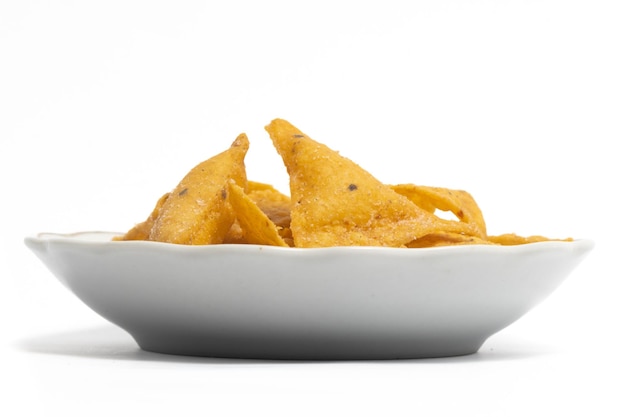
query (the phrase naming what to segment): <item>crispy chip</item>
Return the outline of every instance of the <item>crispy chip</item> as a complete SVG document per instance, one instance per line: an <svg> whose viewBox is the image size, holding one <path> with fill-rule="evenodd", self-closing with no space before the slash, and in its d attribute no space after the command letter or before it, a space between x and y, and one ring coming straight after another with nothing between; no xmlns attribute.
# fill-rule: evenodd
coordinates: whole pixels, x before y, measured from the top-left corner
<svg viewBox="0 0 626 417"><path fill-rule="evenodd" d="M516 245L553 240L542 236L521 236L511 233L489 237L482 212L472 195L465 191L408 184L386 186L355 163L324 145L313 140L284 119L274 119L266 128L288 171L291 196L285 195L269 184L247 180L244 161L249 145L246 135L241 133L229 149L199 164L188 173L173 191L162 196L147 219L113 240L150 240L182 244L256 244L299 247L362 246L380 246L416 248L459 245ZM457 220L448 220L438 216L441 212L452 212Z"/></svg>
<svg viewBox="0 0 626 417"><path fill-rule="evenodd" d="M487 235L486 226L482 212L471 195L465 191L461 190L453 190L445 188L437 187L420 186L412 184L402 184L391 186L394 191L405 196L417 205L430 212L435 214L435 210L447 211L451 212L462 222L468 223L476 226L480 232L479 238L486 239Z"/></svg>
<svg viewBox="0 0 626 417"><path fill-rule="evenodd" d="M290 212L291 202L290 198L274 188L272 185L253 181L247 181L247 193L250 198L277 227L278 233L284 241L290 246L294 246L290 226ZM224 243L233 244L243 244L248 243L244 237L243 231L238 221L236 220L224 239Z"/></svg>
<svg viewBox="0 0 626 417"><path fill-rule="evenodd" d="M247 243L244 238L243 231L240 225L236 219L235 220L230 229L226 234L222 243L227 244L245 244Z"/></svg>
<svg viewBox="0 0 626 417"><path fill-rule="evenodd" d="M265 214L281 229L285 229L289 228L291 220L290 216L291 208L291 201L290 197L285 195L276 189L271 185L252 181L248 181L248 195Z"/></svg>
<svg viewBox="0 0 626 417"><path fill-rule="evenodd" d="M228 201L228 183L231 179L241 186L245 186L246 176L244 161L249 145L248 139L245 134L241 134L233 143L229 149L199 164L188 173L171 193L162 206L149 235L149 240L182 244L211 244L222 243L226 235L233 224L235 215Z"/></svg>
<svg viewBox="0 0 626 417"><path fill-rule="evenodd" d="M507 233L509 234L504 234L492 236L488 236L487 240L493 243L501 245L517 245L537 242L558 240L565 241L572 241L572 238L562 239L552 239L542 236L536 235L524 237L513 233Z"/></svg>
<svg viewBox="0 0 626 417"><path fill-rule="evenodd" d="M233 180L229 184L229 200L235 212L237 220L242 232L242 242L253 244L281 246L288 246L279 234L277 227L244 191L242 187L238 186Z"/></svg>
<svg viewBox="0 0 626 417"><path fill-rule="evenodd" d="M170 193L166 193L158 200L153 210L148 218L144 221L136 225L131 229L124 235L119 237L115 237L114 240L147 240L149 236L154 223L158 217L162 207L167 198L169 197Z"/></svg>
<svg viewBox="0 0 626 417"><path fill-rule="evenodd" d="M469 234L480 233L473 225L440 219L380 182L358 165L325 146L313 140L285 120L275 119L266 128L289 173L292 205L291 218L291 228L295 247L361 246L385 246L400 247L426 234L442 231Z"/></svg>
<svg viewBox="0 0 626 417"><path fill-rule="evenodd" d="M475 236L471 236L454 233L449 233L442 232L438 233L434 233L426 235L411 242L406 246L409 248L422 248L429 247L448 246L461 245L484 244L489 245L494 243L488 241Z"/></svg>

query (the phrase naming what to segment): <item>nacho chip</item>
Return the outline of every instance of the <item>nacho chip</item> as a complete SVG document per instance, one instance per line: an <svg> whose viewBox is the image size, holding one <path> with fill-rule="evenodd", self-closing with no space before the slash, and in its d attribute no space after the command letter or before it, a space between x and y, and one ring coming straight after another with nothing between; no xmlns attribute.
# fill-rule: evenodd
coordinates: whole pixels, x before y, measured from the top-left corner
<svg viewBox="0 0 626 417"><path fill-rule="evenodd" d="M137 224L124 235L123 236L115 237L114 240L122 241L125 240L146 240L148 239L154 223L158 217L162 207L167 198L169 197L170 193L166 193L158 200L153 210L148 218L143 222Z"/></svg>
<svg viewBox="0 0 626 417"><path fill-rule="evenodd" d="M281 229L289 228L291 220L290 214L291 210L291 198L278 191L271 185L252 181L248 181L248 195L261 210Z"/></svg>
<svg viewBox="0 0 626 417"><path fill-rule="evenodd" d="M148 218L114 240L150 240L183 244L251 243L298 247L357 246L424 247L477 244L496 245L515 245L552 240L572 241L572 239L550 239L543 236L520 236L512 233L489 237L481 210L472 196L466 191L406 184L386 186L355 163L309 137L285 120L275 119L266 128L288 171L291 196L286 196L269 184L247 181L244 160L249 144L245 134L241 134L229 149L193 168L172 192L161 197ZM440 212L452 212L458 221L448 220L439 216Z"/></svg>
<svg viewBox="0 0 626 417"><path fill-rule="evenodd" d="M487 236L486 225L483 217L482 212L471 195L465 191L461 190L453 190L445 188L437 187L420 186L412 184L402 184L391 186L394 191L405 196L419 206L431 213L435 213L436 210L447 211L451 212L462 222L475 225L480 232L479 236L485 240Z"/></svg>
<svg viewBox="0 0 626 417"><path fill-rule="evenodd" d="M291 202L290 198L274 188L272 185L253 181L247 181L247 195L276 226L279 236L290 246L294 246L291 231L289 227L290 223L290 212ZM251 242L246 241L243 231L238 221L236 220L224 239L224 243L231 244L246 244Z"/></svg>
<svg viewBox="0 0 626 417"><path fill-rule="evenodd" d="M236 218L242 232L242 241L246 243L253 244L281 246L288 246L278 233L277 227L267 216L244 191L242 187L238 186L233 180L229 184L229 200L235 212Z"/></svg>
<svg viewBox="0 0 626 417"><path fill-rule="evenodd" d="M459 234L457 233L449 233L441 232L439 233L434 233L426 235L413 241L406 245L409 248L420 248L444 246L467 245L483 244L487 245L491 245L495 244L479 237Z"/></svg>
<svg viewBox="0 0 626 417"><path fill-rule="evenodd" d="M292 205L291 216L291 229L296 247L361 246L384 246L399 247L427 234L442 231L474 235L479 233L475 226L465 223L440 219L383 184L355 163L309 137L285 120L275 119L266 128L289 173Z"/></svg>
<svg viewBox="0 0 626 417"><path fill-rule="evenodd" d="M222 242L224 244L245 244L249 243L245 241L242 228L236 219L235 220L231 227L226 234Z"/></svg>
<svg viewBox="0 0 626 417"><path fill-rule="evenodd" d="M221 243L235 220L235 215L228 200L228 183L231 179L241 186L245 186L246 176L244 161L249 145L248 139L245 134L241 134L232 144L229 149L199 164L188 173L171 193L162 206L149 235L149 240L182 244L212 244Z"/></svg>
<svg viewBox="0 0 626 417"><path fill-rule="evenodd" d="M556 240L567 241L572 241L572 238L562 239L552 239L542 236L537 235L529 236L520 236L516 234L512 233L503 234L492 236L488 236L488 240L493 243L501 245L516 245L539 242L546 241L552 241Z"/></svg>

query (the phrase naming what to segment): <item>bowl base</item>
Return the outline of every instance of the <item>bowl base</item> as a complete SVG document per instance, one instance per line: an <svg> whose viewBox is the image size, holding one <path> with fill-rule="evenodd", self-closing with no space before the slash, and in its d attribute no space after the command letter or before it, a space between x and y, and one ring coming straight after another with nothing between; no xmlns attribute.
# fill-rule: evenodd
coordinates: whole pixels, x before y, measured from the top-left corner
<svg viewBox="0 0 626 417"><path fill-rule="evenodd" d="M475 354L483 344L485 340L441 341L435 341L399 343L393 340L386 343L365 344L352 341L336 341L332 343L313 343L301 341L269 341L245 343L234 343L228 340L213 340L209 342L170 340L159 337L145 337L134 337L137 343L141 349L149 352L172 355L236 359L327 361L375 360L422 359L461 356Z"/></svg>

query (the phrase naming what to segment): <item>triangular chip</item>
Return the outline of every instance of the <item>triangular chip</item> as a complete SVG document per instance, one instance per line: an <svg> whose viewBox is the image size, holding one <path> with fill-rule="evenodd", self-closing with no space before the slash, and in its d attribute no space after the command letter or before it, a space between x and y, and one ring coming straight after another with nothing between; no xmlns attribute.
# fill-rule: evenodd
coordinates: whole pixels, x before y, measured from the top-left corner
<svg viewBox="0 0 626 417"><path fill-rule="evenodd" d="M246 243L253 244L280 246L288 246L279 234L277 227L244 191L242 187L238 186L233 180L229 184L229 200L235 212L238 224L241 228L243 239Z"/></svg>
<svg viewBox="0 0 626 417"><path fill-rule="evenodd" d="M160 213L161 209L168 197L169 197L170 193L166 193L158 200L153 210L147 219L143 222L137 224L124 235L119 237L115 237L114 240L120 240L118 241L129 240L147 240L149 237L153 226Z"/></svg>
<svg viewBox="0 0 626 417"><path fill-rule="evenodd" d="M420 248L444 246L467 245L478 244L489 245L493 245L494 243L488 241L475 236L472 236L455 233L441 232L429 234L419 238L407 244L407 247L412 248Z"/></svg>
<svg viewBox="0 0 626 417"><path fill-rule="evenodd" d="M443 220L421 208L379 181L355 163L324 145L313 140L285 120L275 119L266 128L289 173L292 204L291 217L291 229L296 247L363 246L383 246L400 247L424 235L438 231L462 233L476 233L475 227L465 223Z"/></svg>
<svg viewBox="0 0 626 417"><path fill-rule="evenodd" d="M242 229L237 220L235 220L228 232L226 234L222 242L224 244L245 244L247 243L244 238Z"/></svg>
<svg viewBox="0 0 626 417"><path fill-rule="evenodd" d="M485 240L487 235L486 226L482 212L472 196L464 190L455 190L439 187L422 186L411 184L401 184L390 187L395 191L405 196L419 206L432 213L437 209L443 211L447 211L451 212L461 221L466 223L475 225L480 232L480 237Z"/></svg>
<svg viewBox="0 0 626 417"><path fill-rule="evenodd" d="M245 186L246 178L244 159L249 146L249 142L245 134L240 134L229 149L199 164L188 173L171 193L164 203L150 233L149 240L182 244L212 244L221 243L234 222L235 215L228 200L228 184L231 179L241 186Z"/></svg>
<svg viewBox="0 0 626 417"><path fill-rule="evenodd" d="M493 243L505 246L526 244L547 241L572 241L572 238L560 239L552 239L542 236L538 235L526 236L520 236L511 232L506 234L496 235L492 236L488 236L488 240Z"/></svg>
<svg viewBox="0 0 626 417"><path fill-rule="evenodd" d="M290 224L291 201L290 197L285 195L276 189L271 185L252 181L248 181L248 187L247 194L254 202L279 228L284 229L289 228Z"/></svg>

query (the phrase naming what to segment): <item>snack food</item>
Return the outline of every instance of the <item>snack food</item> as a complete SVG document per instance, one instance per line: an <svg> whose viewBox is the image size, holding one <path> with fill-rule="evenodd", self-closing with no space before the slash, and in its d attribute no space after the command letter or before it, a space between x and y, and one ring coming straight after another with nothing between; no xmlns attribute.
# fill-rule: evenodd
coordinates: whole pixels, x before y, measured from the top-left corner
<svg viewBox="0 0 626 417"><path fill-rule="evenodd" d="M285 164L290 177L290 188L292 201L291 227L296 247L360 246L384 246L399 247L427 234L439 231L473 234L479 233L472 225L441 219L420 207L376 179L368 172L347 158L310 138L285 120L276 119L266 128Z"/></svg>
<svg viewBox="0 0 626 417"><path fill-rule="evenodd" d="M412 184L403 184L391 186L394 191L409 198L413 203L434 214L436 210L452 212L460 222L471 224L477 228L479 237L483 239L487 237L486 225L481 210L471 195L465 191L461 190L453 190L445 188L437 187L420 186Z"/></svg>
<svg viewBox="0 0 626 417"><path fill-rule="evenodd" d="M182 179L172 192L168 193L161 198L150 216L144 223L134 227L120 240L136 240L139 236L147 240L181 244L215 244L223 242L235 219L235 213L228 199L228 188L231 180L245 187L247 182L244 161L249 145L246 134L241 134L227 150L197 165Z"/></svg>
<svg viewBox="0 0 626 417"><path fill-rule="evenodd" d="M542 236L523 237L512 234L489 236L481 210L472 196L465 191L411 184L385 185L354 162L309 137L286 120L274 119L266 129L288 172L290 196L284 195L271 185L247 180L244 161L249 145L246 134L241 134L227 150L194 167L172 191L162 196L147 219L115 240L149 240L181 244L254 244L308 248L340 246L379 246L417 248L466 244L511 245L528 243L550 239ZM437 216L437 210L452 212L458 220L448 220Z"/></svg>
<svg viewBox="0 0 626 417"><path fill-rule="evenodd" d="M279 246L288 246L278 232L278 227L262 210L254 201L250 196L246 194L243 188L232 181L229 184L229 200L236 214L236 218L241 230L241 241L245 243L266 245Z"/></svg>

